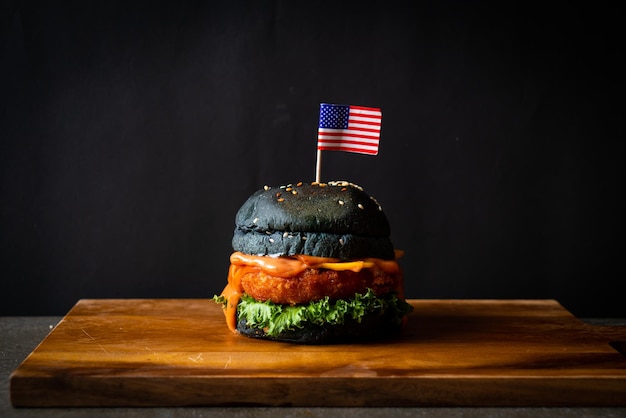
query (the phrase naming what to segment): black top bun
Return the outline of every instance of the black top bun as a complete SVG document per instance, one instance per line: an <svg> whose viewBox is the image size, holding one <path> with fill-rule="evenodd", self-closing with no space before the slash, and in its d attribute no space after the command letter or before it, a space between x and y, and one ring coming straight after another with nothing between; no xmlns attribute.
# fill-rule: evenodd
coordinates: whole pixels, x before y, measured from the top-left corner
<svg viewBox="0 0 626 418"><path fill-rule="evenodd" d="M301 183L276 187L267 187L254 193L240 208L235 219L236 226L232 242L233 249L247 254L276 256L302 254L323 257L332 257L346 260L372 257L386 259L393 259L395 255L393 245L389 237L390 229L388 221L381 207L376 200L357 185L344 181L336 181L327 183Z"/></svg>

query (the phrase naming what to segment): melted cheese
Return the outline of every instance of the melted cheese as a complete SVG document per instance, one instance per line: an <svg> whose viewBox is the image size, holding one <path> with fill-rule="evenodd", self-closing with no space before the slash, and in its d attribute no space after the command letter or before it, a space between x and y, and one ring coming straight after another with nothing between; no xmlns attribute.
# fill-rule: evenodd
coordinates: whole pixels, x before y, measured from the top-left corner
<svg viewBox="0 0 626 418"><path fill-rule="evenodd" d="M396 251L396 260L387 260L375 258L368 258L363 260L347 261L340 261L340 259L319 257L304 255L297 255L293 257L274 257L250 255L235 251L230 258L231 263L228 274L228 282L221 294L226 300L224 311L227 324L231 331L236 332L237 319L236 314L237 305L244 291L241 284L241 278L248 272L260 270L269 275L286 278L292 277L310 268L342 271L349 270L358 272L365 268L377 267L389 274L398 274L400 270L397 260L404 254L400 251Z"/></svg>

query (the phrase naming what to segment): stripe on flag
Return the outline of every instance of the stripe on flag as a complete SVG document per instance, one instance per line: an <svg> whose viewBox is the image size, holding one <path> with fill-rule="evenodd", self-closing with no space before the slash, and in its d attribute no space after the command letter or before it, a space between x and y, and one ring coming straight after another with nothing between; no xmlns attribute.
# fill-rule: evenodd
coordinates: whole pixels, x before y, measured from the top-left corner
<svg viewBox="0 0 626 418"><path fill-rule="evenodd" d="M377 155L380 137L382 114L381 109L361 106L329 104L321 103L320 108L320 114L317 150L332 150Z"/></svg>

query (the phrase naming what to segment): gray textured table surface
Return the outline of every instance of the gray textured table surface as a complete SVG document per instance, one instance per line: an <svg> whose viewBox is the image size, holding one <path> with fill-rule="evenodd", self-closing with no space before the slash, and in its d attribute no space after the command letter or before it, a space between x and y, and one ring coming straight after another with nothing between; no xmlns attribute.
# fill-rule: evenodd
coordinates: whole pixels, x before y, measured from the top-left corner
<svg viewBox="0 0 626 418"><path fill-rule="evenodd" d="M225 417L232 418L255 417L387 417L525 417L557 416L574 417L626 417L626 408L393 408L283 408L241 408L237 407L221 408L13 408L10 403L9 392L9 376L59 321L61 317L0 317L0 391L2 395L0 402L0 417L79 417L88 416L125 417ZM626 319L585 319L586 322L602 325L626 325Z"/></svg>

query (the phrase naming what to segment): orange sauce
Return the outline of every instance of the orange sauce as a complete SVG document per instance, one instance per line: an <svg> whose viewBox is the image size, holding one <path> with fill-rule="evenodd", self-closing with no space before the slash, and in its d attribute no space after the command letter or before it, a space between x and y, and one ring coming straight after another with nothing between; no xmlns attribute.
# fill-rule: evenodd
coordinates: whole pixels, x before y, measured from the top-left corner
<svg viewBox="0 0 626 418"><path fill-rule="evenodd" d="M250 255L239 252L232 253L230 259L231 263L228 274L228 282L221 294L226 300L224 311L227 324L231 331L236 332L237 319L236 314L237 305L244 291L241 284L241 278L250 271L260 270L267 274L285 278L292 277L309 268L320 268L340 271L349 270L358 272L365 268L377 267L389 274L398 274L400 270L397 260L403 254L396 250L396 260L385 260L376 258L370 258L352 261L340 261L339 259L301 255L290 257L274 257Z"/></svg>

